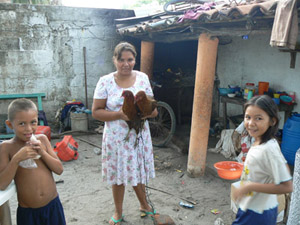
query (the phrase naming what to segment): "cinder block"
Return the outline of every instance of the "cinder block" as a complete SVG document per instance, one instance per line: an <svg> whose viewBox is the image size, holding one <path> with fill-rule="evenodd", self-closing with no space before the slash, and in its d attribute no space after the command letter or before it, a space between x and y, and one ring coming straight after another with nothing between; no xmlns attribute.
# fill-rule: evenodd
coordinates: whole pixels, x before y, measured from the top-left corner
<svg viewBox="0 0 300 225"><path fill-rule="evenodd" d="M0 50L3 51L9 50L10 51L15 50L19 50L19 39L17 38L1 38L0 40L1 44L0 46Z"/></svg>
<svg viewBox="0 0 300 225"><path fill-rule="evenodd" d="M3 52L0 51L0 66L5 66L6 62L6 52L4 51L5 52L1 51Z"/></svg>

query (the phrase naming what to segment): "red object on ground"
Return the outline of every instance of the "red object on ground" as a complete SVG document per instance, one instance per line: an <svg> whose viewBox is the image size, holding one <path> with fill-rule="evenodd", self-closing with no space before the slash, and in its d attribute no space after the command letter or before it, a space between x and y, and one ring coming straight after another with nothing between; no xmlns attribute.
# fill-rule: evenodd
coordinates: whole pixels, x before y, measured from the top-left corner
<svg viewBox="0 0 300 225"><path fill-rule="evenodd" d="M48 126L38 126L36 131L35 134L45 134L48 138L50 142L51 140L51 128Z"/></svg>
<svg viewBox="0 0 300 225"><path fill-rule="evenodd" d="M230 180L239 179L242 173L243 167L243 165L244 164L233 161L222 161L214 164L214 166L217 170L219 176L224 179Z"/></svg>
<svg viewBox="0 0 300 225"><path fill-rule="evenodd" d="M59 158L64 161L76 160L78 157L78 143L73 139L72 135L65 135L62 141L58 142L54 148L54 150Z"/></svg>

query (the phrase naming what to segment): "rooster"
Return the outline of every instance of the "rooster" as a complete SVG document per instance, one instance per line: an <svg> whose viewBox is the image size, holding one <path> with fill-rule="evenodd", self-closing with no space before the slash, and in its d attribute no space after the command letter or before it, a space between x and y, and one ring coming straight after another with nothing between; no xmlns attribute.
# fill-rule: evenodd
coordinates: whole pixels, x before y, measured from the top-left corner
<svg viewBox="0 0 300 225"><path fill-rule="evenodd" d="M137 137L138 139L138 135L143 127L144 124L144 120L141 119L141 115L135 103L135 98L132 92L128 90L124 90L122 94L122 97L124 97L124 102L122 108L122 110L127 117L128 117L129 121L126 121L127 124L129 128L129 130L125 138L125 141L128 141L129 137L130 130L133 129L134 129L137 135ZM135 147L137 143L137 140L136 139Z"/></svg>
<svg viewBox="0 0 300 225"><path fill-rule="evenodd" d="M135 98L136 104L141 114L141 118L143 118L149 116L150 116L157 106L157 101L149 97L148 97L144 91L140 91L136 94Z"/></svg>
<svg viewBox="0 0 300 225"><path fill-rule="evenodd" d="M129 121L126 121L127 124L129 128L129 130L125 138L125 141L128 141L129 137L130 129L134 129L136 133L136 139L135 146L137 145L138 137L138 135L143 128L144 126L145 120L144 118L152 114L153 110L157 107L157 102L153 99L149 99L151 98L147 97L144 91L140 91L134 96L132 92L128 90L124 90L122 94L122 97L124 97L124 102L122 108L122 110L127 117L128 117Z"/></svg>

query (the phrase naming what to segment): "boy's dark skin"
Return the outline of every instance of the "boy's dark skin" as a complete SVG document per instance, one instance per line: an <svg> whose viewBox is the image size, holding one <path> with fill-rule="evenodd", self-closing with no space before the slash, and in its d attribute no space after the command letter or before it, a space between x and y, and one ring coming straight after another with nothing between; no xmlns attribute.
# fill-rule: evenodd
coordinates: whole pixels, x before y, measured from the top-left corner
<svg viewBox="0 0 300 225"><path fill-rule="evenodd" d="M37 141L30 141L31 134L34 134L37 128L38 120L37 109L28 109L30 110L17 112L13 120L11 121L7 120L6 123L9 127L15 131L15 137L0 144L0 189L4 190L10 183L14 179L17 188L18 202L21 207L28 208L39 208L46 205L58 195L57 193L56 186L52 173L53 172L59 175L63 172L63 167L61 162L58 158L53 150L49 141L45 135L36 135ZM31 169L19 167L19 163L24 160L31 158L35 158L38 154L42 156L38 159L34 160L37 165L37 168Z"/></svg>

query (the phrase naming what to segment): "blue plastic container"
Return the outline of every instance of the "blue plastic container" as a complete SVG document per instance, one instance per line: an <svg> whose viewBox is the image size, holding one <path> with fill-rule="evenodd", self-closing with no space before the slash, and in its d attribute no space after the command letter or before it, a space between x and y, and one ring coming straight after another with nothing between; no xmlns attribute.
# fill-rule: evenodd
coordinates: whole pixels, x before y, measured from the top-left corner
<svg viewBox="0 0 300 225"><path fill-rule="evenodd" d="M300 147L300 114L294 114L288 119L284 125L283 130L282 142L281 147L282 152L285 157L289 165L294 165L295 157L297 151Z"/></svg>
<svg viewBox="0 0 300 225"><path fill-rule="evenodd" d="M228 95L226 94L233 93L231 89L229 88L218 88L219 92L220 95L222 96L226 96Z"/></svg>
<svg viewBox="0 0 300 225"><path fill-rule="evenodd" d="M278 105L280 104L280 99L278 98L272 98L274 102Z"/></svg>

